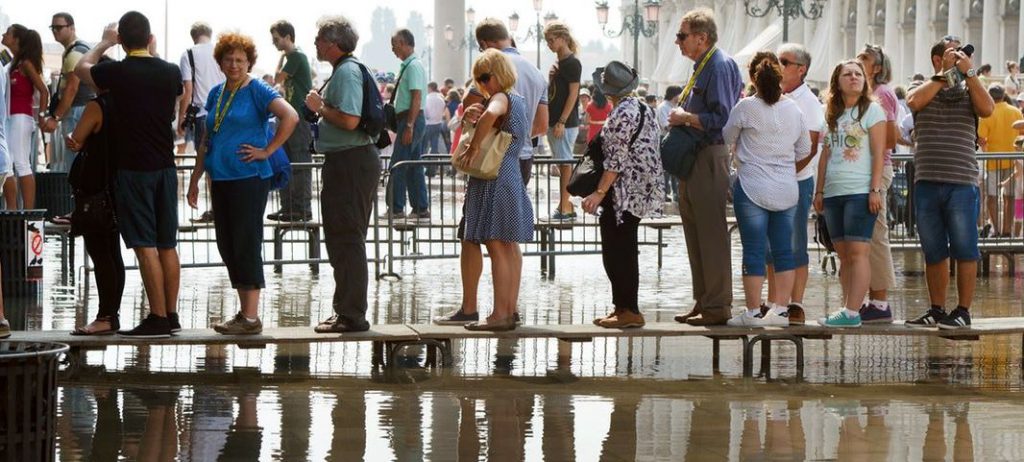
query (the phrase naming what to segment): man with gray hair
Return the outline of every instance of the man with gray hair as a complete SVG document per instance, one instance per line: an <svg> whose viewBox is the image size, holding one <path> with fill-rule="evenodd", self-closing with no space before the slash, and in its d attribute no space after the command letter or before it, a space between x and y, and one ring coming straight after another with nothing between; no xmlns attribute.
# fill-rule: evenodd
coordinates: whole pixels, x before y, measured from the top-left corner
<svg viewBox="0 0 1024 462"><path fill-rule="evenodd" d="M392 157L389 163L389 168L398 162L420 160L424 149L426 125L423 109L426 105L427 87L427 75L421 60L415 55L415 38L409 29L399 29L391 39L392 51L398 59L402 61L393 98L396 115L396 140ZM407 193L411 207L410 220L430 222L429 199L423 166L406 166L392 173L390 180L390 196L387 201L388 210L381 218L387 220L389 213L393 219L406 219L404 211Z"/></svg>
<svg viewBox="0 0 1024 462"><path fill-rule="evenodd" d="M693 293L696 303L691 312L676 317L676 321L696 325L724 325L731 316L732 294L732 276L730 236L726 220L726 200L729 187L729 148L724 144L723 130L732 109L739 99L743 84L739 68L733 59L715 46L718 37L713 12L707 8L699 8L684 14L675 41L683 55L694 62L694 70L682 96L682 106L670 113L669 124L690 127L704 134L705 147L697 152L693 170L700 173L681 179L679 204L693 282Z"/></svg>
<svg viewBox="0 0 1024 462"><path fill-rule="evenodd" d="M321 94L311 89L305 100L307 108L321 117L317 147L324 155L320 201L328 256L333 270L336 287L333 299L334 314L314 328L317 333L332 333L365 331L370 327L366 319L368 274L365 240L380 175L378 151L371 136L359 127L363 106L363 75L361 65L352 54L358 42L358 34L351 22L342 16L323 17L317 24L318 32L314 42L318 59L332 64L333 73Z"/></svg>
<svg viewBox="0 0 1024 462"><path fill-rule="evenodd" d="M811 63L811 56L803 45L794 43L787 43L780 46L777 53L782 70L782 84L783 93L796 102L804 117L805 129L810 133L811 151L807 157L797 162L797 174L799 197L794 217L793 238L793 254L796 261L795 276L788 309L790 324L798 324L805 319L802 302L808 278L809 255L808 250L808 217L813 197L818 146L821 128L824 122L823 106L805 82L806 76ZM775 291L771 253L769 249L768 263L769 300L773 300Z"/></svg>

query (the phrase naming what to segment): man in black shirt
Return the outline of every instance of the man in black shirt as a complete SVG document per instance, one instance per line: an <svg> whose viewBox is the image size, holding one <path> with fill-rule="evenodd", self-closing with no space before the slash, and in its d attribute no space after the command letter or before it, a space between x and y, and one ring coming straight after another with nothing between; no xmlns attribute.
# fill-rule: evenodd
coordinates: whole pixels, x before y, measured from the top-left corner
<svg viewBox="0 0 1024 462"><path fill-rule="evenodd" d="M176 252L177 212L177 179L175 174L173 125L176 99L183 91L179 67L154 57L155 46L148 19L140 13L131 11L122 16L118 24L110 24L105 28L101 41L80 60L75 71L82 81L96 87L109 89L114 106L114 117L110 122L117 135L114 139L113 148L117 155L117 206L118 226L127 247L135 250L151 310L151 314L134 329L118 334L143 338L165 338L180 329L176 308L181 266ZM128 56L122 61L97 64L104 51L120 43Z"/></svg>

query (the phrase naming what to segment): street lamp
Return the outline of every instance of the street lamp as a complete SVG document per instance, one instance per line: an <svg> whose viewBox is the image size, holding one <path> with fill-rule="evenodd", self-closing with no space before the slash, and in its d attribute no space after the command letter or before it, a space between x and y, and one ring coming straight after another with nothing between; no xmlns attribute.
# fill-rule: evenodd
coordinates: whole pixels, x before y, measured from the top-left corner
<svg viewBox="0 0 1024 462"><path fill-rule="evenodd" d="M748 16L759 18L764 17L773 11L782 16L783 20L783 33L782 42L788 42L789 20L801 17L810 20L816 20L820 18L824 11L824 0L810 0L806 7L804 0L744 0L745 11Z"/></svg>
<svg viewBox="0 0 1024 462"><path fill-rule="evenodd" d="M450 49L455 50L468 49L468 68L472 70L472 62L473 50L476 46L474 26L475 20L475 10L472 8L468 8L465 14L467 26L464 35L456 41L455 32L451 25L445 25L444 34L445 39Z"/></svg>
<svg viewBox="0 0 1024 462"><path fill-rule="evenodd" d="M606 29L609 17L609 7L606 0L599 0L595 3L598 22L606 36L610 38L617 38L628 30L632 36L634 52L633 67L639 71L638 59L639 45L639 40L641 36L648 38L653 37L657 33L660 4L659 0L645 0L643 12L641 15L640 0L634 0L634 6L633 13L624 16L622 25L618 31L614 31Z"/></svg>
<svg viewBox="0 0 1024 462"><path fill-rule="evenodd" d="M541 43L543 39L543 34L544 26L548 25L559 18L552 11L544 16L544 22L542 26L540 13L542 12L543 0L533 0L533 6L536 16L536 23L528 28L525 36L521 38L515 37L515 33L518 29L520 17L516 12L509 16L509 28L517 42L525 42L532 38L536 38L537 54L537 67L540 68L541 52Z"/></svg>

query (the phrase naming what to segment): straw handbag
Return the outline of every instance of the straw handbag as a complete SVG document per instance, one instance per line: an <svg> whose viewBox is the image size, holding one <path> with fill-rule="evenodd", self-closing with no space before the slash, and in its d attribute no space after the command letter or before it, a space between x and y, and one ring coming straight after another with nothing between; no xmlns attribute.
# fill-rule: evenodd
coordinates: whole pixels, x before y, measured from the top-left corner
<svg viewBox="0 0 1024 462"><path fill-rule="evenodd" d="M495 122L493 127L484 137L480 145L479 153L467 164L464 159L476 131L476 124L465 122L458 147L451 159L452 165L460 172L479 179L492 180L497 178L500 165L513 140L513 135L500 129L503 124L504 115Z"/></svg>

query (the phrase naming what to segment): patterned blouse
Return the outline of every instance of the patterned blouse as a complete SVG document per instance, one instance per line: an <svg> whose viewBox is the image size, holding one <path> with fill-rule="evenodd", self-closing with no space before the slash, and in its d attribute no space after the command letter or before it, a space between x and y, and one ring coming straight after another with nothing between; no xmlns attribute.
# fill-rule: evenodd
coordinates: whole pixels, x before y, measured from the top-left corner
<svg viewBox="0 0 1024 462"><path fill-rule="evenodd" d="M604 168L619 174L613 186L614 190L613 202L616 213L617 223L622 223L622 212L628 212L639 218L661 213L665 197L662 164L659 152L659 136L660 132L655 113L650 107L633 96L621 100L611 113L601 132L603 138ZM643 128L630 149L630 142L640 123L640 110L646 111Z"/></svg>

